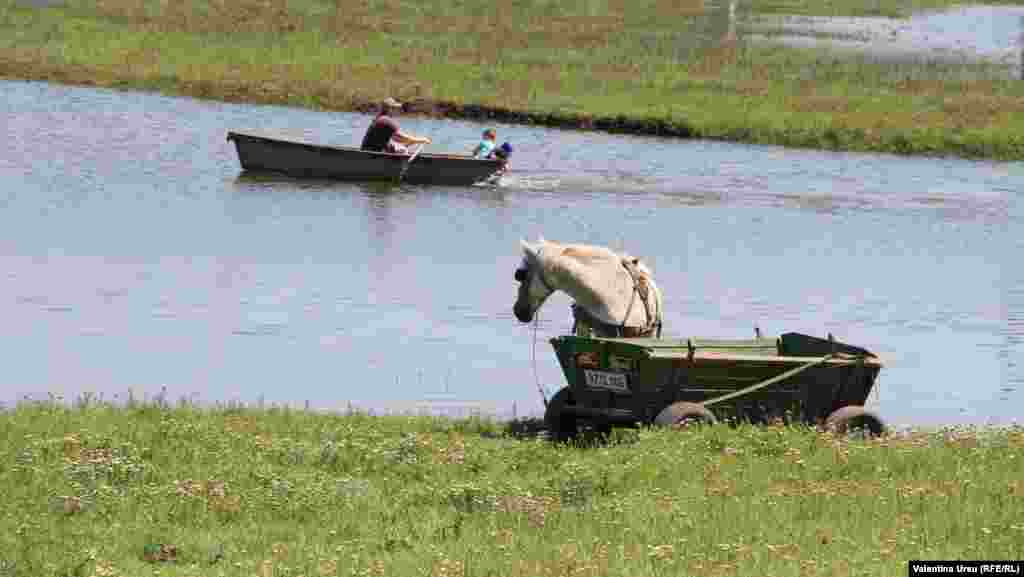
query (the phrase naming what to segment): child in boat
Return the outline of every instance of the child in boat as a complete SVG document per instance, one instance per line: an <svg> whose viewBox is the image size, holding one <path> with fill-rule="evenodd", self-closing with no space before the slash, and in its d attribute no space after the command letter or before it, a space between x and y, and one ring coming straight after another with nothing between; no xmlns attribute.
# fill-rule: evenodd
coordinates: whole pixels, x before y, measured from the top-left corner
<svg viewBox="0 0 1024 577"><path fill-rule="evenodd" d="M490 128L485 130L481 141L472 152L472 157L483 159L488 158L495 148L496 142L496 131Z"/></svg>
<svg viewBox="0 0 1024 577"><path fill-rule="evenodd" d="M498 173L503 174L508 171L509 165L509 159L512 152L512 147L509 142L505 142L499 147L495 148L488 158L500 159L501 163Z"/></svg>
<svg viewBox="0 0 1024 577"><path fill-rule="evenodd" d="M499 147L495 148L487 158L490 159L496 159L500 161L498 169L487 178L484 182L492 184L499 182L502 176L508 172L509 168L509 158L512 151L512 147L507 141Z"/></svg>

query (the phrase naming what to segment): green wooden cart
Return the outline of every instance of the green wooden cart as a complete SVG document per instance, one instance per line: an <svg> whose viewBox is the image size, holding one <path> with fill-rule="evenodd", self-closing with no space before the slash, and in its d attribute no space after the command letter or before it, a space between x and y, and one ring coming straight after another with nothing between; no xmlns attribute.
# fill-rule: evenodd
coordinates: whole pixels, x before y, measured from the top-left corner
<svg viewBox="0 0 1024 577"><path fill-rule="evenodd" d="M579 336L562 336L551 339L568 384L547 402L544 422L555 439L572 438L584 426L605 431L612 426L646 424L677 426L693 422L801 422L826 427L840 434L855 430L877 435L884 432L883 420L863 407L883 365L877 356L864 349L839 342L830 335L824 339L797 333L786 333L779 337L738 340L635 338L595 338Z"/></svg>

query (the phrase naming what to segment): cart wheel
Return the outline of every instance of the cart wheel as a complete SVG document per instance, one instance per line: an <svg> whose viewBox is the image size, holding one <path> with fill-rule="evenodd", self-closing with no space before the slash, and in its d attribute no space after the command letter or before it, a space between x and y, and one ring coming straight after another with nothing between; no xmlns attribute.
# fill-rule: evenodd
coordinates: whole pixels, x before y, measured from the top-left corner
<svg viewBox="0 0 1024 577"><path fill-rule="evenodd" d="M548 401L544 418L545 424L549 432L551 439L557 442L569 440L575 437L578 431L576 417L565 412L565 407L568 403L570 393L569 388L565 387L561 389Z"/></svg>
<svg viewBox="0 0 1024 577"><path fill-rule="evenodd" d="M678 428L692 424L715 424L717 420L712 412L702 405L694 403L681 401L672 404L661 410L654 420L654 424L657 426Z"/></svg>
<svg viewBox="0 0 1024 577"><path fill-rule="evenodd" d="M885 425L879 417L862 406L850 405L838 409L831 413L825 421L825 429L837 435L846 435L858 431L867 436L882 436L885 432Z"/></svg>

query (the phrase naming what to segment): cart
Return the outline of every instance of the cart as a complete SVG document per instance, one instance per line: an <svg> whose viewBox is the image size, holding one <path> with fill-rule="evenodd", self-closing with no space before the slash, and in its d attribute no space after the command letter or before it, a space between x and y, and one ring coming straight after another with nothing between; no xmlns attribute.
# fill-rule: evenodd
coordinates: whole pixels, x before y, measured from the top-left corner
<svg viewBox="0 0 1024 577"><path fill-rule="evenodd" d="M545 423L553 439L570 439L585 427L607 432L613 425L648 425L669 426L726 421L732 423L801 422L825 427L840 435L856 430L880 436L886 427L880 418L863 407L883 365L877 356L862 348L839 342L830 334L824 339L797 333L787 333L775 338L763 338L758 330L756 338L745 340L637 338L597 338L567 335L551 339L568 384L546 402Z"/></svg>

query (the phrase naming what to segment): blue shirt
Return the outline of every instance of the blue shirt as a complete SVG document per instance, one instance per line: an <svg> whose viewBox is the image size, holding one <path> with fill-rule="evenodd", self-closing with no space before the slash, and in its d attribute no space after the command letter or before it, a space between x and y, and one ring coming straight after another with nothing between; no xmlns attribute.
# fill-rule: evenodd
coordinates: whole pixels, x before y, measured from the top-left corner
<svg viewBox="0 0 1024 577"><path fill-rule="evenodd" d="M491 152L495 147L495 142L487 139L481 141L473 151L473 158L486 158Z"/></svg>

